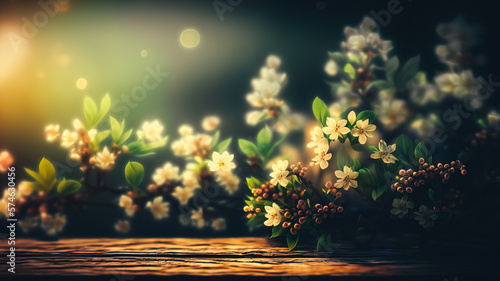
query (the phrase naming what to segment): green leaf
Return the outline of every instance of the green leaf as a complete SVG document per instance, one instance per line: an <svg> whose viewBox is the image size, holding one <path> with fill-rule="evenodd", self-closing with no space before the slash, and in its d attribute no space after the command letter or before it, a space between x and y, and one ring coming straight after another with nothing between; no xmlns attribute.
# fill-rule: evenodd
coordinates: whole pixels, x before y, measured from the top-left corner
<svg viewBox="0 0 500 281"><path fill-rule="evenodd" d="M428 196L433 202L435 199L435 194L433 190L434 189L429 188L428 191Z"/></svg>
<svg viewBox="0 0 500 281"><path fill-rule="evenodd" d="M126 180L129 184L131 186L137 189L142 182L144 177L144 168L140 163L136 162L130 162L126 165L125 170L125 176Z"/></svg>
<svg viewBox="0 0 500 281"><path fill-rule="evenodd" d="M58 193L59 193L62 195L67 195L72 194L76 192L80 189L82 185L80 182L73 180L66 180L65 178L58 184L57 189Z"/></svg>
<svg viewBox="0 0 500 281"><path fill-rule="evenodd" d="M361 214L360 214L358 218L358 226L365 227L368 225L366 218Z"/></svg>
<svg viewBox="0 0 500 281"><path fill-rule="evenodd" d="M367 147L373 152L378 152L378 150L375 146L371 145Z"/></svg>
<svg viewBox="0 0 500 281"><path fill-rule="evenodd" d="M215 151L216 151L220 153L224 153L222 152L226 151L232 140L232 138L229 138L221 142L216 146Z"/></svg>
<svg viewBox="0 0 500 281"><path fill-rule="evenodd" d="M89 129L93 128L95 125L95 119L96 121L98 115L98 111L97 106L93 99L87 96L84 99L84 115Z"/></svg>
<svg viewBox="0 0 500 281"><path fill-rule="evenodd" d="M299 238L299 234L293 235L289 232L288 231L287 239L287 243L289 250L289 251L293 250L296 246L298 242Z"/></svg>
<svg viewBox="0 0 500 281"><path fill-rule="evenodd" d="M367 110L360 112L357 116L356 121L360 120L364 120L369 119L369 123L372 124L374 122L376 115L376 113L374 111Z"/></svg>
<svg viewBox="0 0 500 281"><path fill-rule="evenodd" d="M264 213L259 213L252 217L247 223L247 224L251 226L262 225L267 219Z"/></svg>
<svg viewBox="0 0 500 281"><path fill-rule="evenodd" d="M344 71L353 81L356 77L356 72L353 66L349 63L347 64L346 64L344 68Z"/></svg>
<svg viewBox="0 0 500 281"><path fill-rule="evenodd" d="M336 65L343 66L347 62L346 58L344 54L340 52L329 52L330 57L338 64Z"/></svg>
<svg viewBox="0 0 500 281"><path fill-rule="evenodd" d="M278 225L273 227L272 229L272 233L270 237L271 239L277 237L281 236L286 229L282 227L282 225L280 224Z"/></svg>
<svg viewBox="0 0 500 281"><path fill-rule="evenodd" d="M380 185L375 189L372 192L372 197L375 202L384 192L385 192L386 188L385 182L384 184Z"/></svg>
<svg viewBox="0 0 500 281"><path fill-rule="evenodd" d="M356 171L360 169L361 165L358 159L354 158L353 161L353 165L351 167L353 171Z"/></svg>
<svg viewBox="0 0 500 281"><path fill-rule="evenodd" d="M266 152L269 148L271 143L272 136L272 132L270 128L267 126L266 126L262 129L261 129L257 136L257 144L263 153L264 154L266 154Z"/></svg>
<svg viewBox="0 0 500 281"><path fill-rule="evenodd" d="M400 88L406 85L406 83L412 79L417 75L420 62L420 55L419 55L409 59L405 64L402 69L398 72L397 76L396 81L395 81L398 88Z"/></svg>
<svg viewBox="0 0 500 281"><path fill-rule="evenodd" d="M363 168L359 170L359 173L358 177L359 181L363 187L369 187L374 185L375 181L375 180L371 172L368 168Z"/></svg>
<svg viewBox="0 0 500 281"><path fill-rule="evenodd" d="M410 166L414 166L413 163L414 162L413 155L413 146L412 142L409 137L403 134L397 139L396 144L396 150L394 154L398 159L400 161L404 164Z"/></svg>
<svg viewBox="0 0 500 281"><path fill-rule="evenodd" d="M211 147L215 147L217 144L219 140L220 136L220 131L217 131L214 135L212 139L211 146Z"/></svg>
<svg viewBox="0 0 500 281"><path fill-rule="evenodd" d="M249 177L251 178L246 178L247 184L250 190L252 190L252 189L260 187L262 185L261 180L260 182L257 178L253 177Z"/></svg>
<svg viewBox="0 0 500 281"><path fill-rule="evenodd" d="M385 68L387 80L392 83L394 83L394 75L395 71L399 68L399 60L397 56L393 56L395 57L390 58L387 63Z"/></svg>
<svg viewBox="0 0 500 281"><path fill-rule="evenodd" d="M424 142L420 142L416 147L414 153L415 158L418 162L418 159L423 158L424 160L427 159L427 150L425 145Z"/></svg>
<svg viewBox="0 0 500 281"><path fill-rule="evenodd" d="M116 119L111 116L110 117L111 134L114 142L117 143L120 139L122 135L123 131L124 128L121 125Z"/></svg>
<svg viewBox="0 0 500 281"><path fill-rule="evenodd" d="M260 152L258 147L253 143L247 140L243 139L239 139L238 142L240 150L246 155L248 156L246 157L260 156Z"/></svg>
<svg viewBox="0 0 500 281"><path fill-rule="evenodd" d="M484 120L483 119L479 119L477 122L483 129L487 129L487 126Z"/></svg>
<svg viewBox="0 0 500 281"><path fill-rule="evenodd" d="M42 186L45 184L44 180L38 173L27 168L25 168L25 170L30 176L34 178L37 183Z"/></svg>
<svg viewBox="0 0 500 281"><path fill-rule="evenodd" d="M131 129L129 130L121 136L119 140L115 143L118 145L122 145L131 135L133 131L133 129Z"/></svg>
<svg viewBox="0 0 500 281"><path fill-rule="evenodd" d="M390 88L391 88L391 86L387 81L383 80L378 80L371 82L366 88L367 91L373 87L375 87L379 89L380 90L384 90Z"/></svg>
<svg viewBox="0 0 500 281"><path fill-rule="evenodd" d="M109 94L107 93L101 101L99 113L98 117L96 121L96 125L101 121L108 112L111 106L111 100Z"/></svg>
<svg viewBox="0 0 500 281"><path fill-rule="evenodd" d="M341 148L337 154L337 169L339 170L343 170L344 166L351 167L353 166L354 162L344 148Z"/></svg>
<svg viewBox="0 0 500 281"><path fill-rule="evenodd" d="M323 249L327 249L328 245L330 244L328 240L329 234L327 233L325 233L321 235L317 243L317 251L321 251Z"/></svg>
<svg viewBox="0 0 500 281"><path fill-rule="evenodd" d="M50 161L44 158L43 158L39 164L39 173L40 177L44 179L45 183L47 183L47 184L55 180L56 178L55 168L54 167Z"/></svg>
<svg viewBox="0 0 500 281"><path fill-rule="evenodd" d="M315 118L324 126L326 125L326 121L327 117L330 117L328 106L321 100L317 96L313 102L313 106L312 107Z"/></svg>

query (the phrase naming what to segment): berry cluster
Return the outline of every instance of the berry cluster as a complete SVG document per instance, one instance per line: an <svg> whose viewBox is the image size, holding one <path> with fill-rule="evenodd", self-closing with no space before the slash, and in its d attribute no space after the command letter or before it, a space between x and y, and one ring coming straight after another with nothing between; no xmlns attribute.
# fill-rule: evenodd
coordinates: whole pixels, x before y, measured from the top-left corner
<svg viewBox="0 0 500 281"><path fill-rule="evenodd" d="M260 188L254 188L252 191L253 195L256 197L256 201L265 200L277 200L278 198L283 196L283 192L279 191L275 186L268 182L264 183L266 184L262 184Z"/></svg>
<svg viewBox="0 0 500 281"><path fill-rule="evenodd" d="M453 209L458 205L463 205L464 203L464 194L459 191L461 190L455 190L454 188L450 188L446 193L443 199L435 201L433 207L434 211L438 212L441 211L445 212L449 209Z"/></svg>
<svg viewBox="0 0 500 281"><path fill-rule="evenodd" d="M288 208L284 209L284 217L288 220L282 223L282 228L290 228L290 234L296 235L301 228L308 218L316 224L321 224L324 219L331 218L337 213L343 213L343 207L335 205L332 201L327 205L317 204L312 208L310 208L303 199L299 199L295 207L290 209Z"/></svg>
<svg viewBox="0 0 500 281"><path fill-rule="evenodd" d="M400 193L412 193L414 189L424 185L430 180L440 180L443 184L447 184L452 174L459 172L463 175L467 174L465 167L460 160L453 161L449 164L444 164L440 163L436 165L431 165L425 162L424 158L419 158L419 166L417 172L412 169L407 170L401 169L396 177L397 182L391 185L392 189Z"/></svg>
<svg viewBox="0 0 500 281"><path fill-rule="evenodd" d="M490 133L486 130L482 130L481 132L476 132L473 139L472 138L471 144L476 147L477 146L483 146L490 145L494 147L494 148L498 148L499 144L499 140L498 135L496 132Z"/></svg>

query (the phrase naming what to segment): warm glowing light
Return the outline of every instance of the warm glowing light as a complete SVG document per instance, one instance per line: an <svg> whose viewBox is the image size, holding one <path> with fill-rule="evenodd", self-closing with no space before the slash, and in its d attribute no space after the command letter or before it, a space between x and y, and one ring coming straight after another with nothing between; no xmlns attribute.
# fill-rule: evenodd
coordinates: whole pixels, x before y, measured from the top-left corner
<svg viewBox="0 0 500 281"><path fill-rule="evenodd" d="M148 56L148 51L146 50L141 50L140 54L142 58L143 57L144 58Z"/></svg>
<svg viewBox="0 0 500 281"><path fill-rule="evenodd" d="M200 35L198 31L194 29L187 29L183 31L182 32L180 36L180 41L181 45L187 48L193 48L197 46L200 42Z"/></svg>
<svg viewBox="0 0 500 281"><path fill-rule="evenodd" d="M87 86L87 80L84 78L79 78L76 83L77 88L81 90L84 90Z"/></svg>
<svg viewBox="0 0 500 281"><path fill-rule="evenodd" d="M66 54L62 54L58 56L57 57L57 61L60 66L67 66L69 65L71 61L69 56Z"/></svg>

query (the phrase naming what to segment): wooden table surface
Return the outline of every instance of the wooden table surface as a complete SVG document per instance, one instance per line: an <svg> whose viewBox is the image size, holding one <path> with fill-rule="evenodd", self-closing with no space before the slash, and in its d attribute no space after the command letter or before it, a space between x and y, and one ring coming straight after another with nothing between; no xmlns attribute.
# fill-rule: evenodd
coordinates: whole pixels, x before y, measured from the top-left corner
<svg viewBox="0 0 500 281"><path fill-rule="evenodd" d="M16 275L55 275L59 276L78 275L111 275L115 274L136 276L140 275L163 276L181 275L200 276L221 276L225 275L250 276L310 276L314 275L351 276L416 276L429 275L438 276L473 275L479 272L483 274L496 274L499 260L494 252L479 252L476 256L460 255L460 251L454 252L431 252L420 250L359 250L351 248L338 247L329 256L304 248L289 252L287 248L263 238L246 237L242 238L190 239L181 238L155 239L64 239L57 241L42 241L21 239L16 242ZM2 257L6 248L2 245ZM5 275L7 270L2 270L1 275Z"/></svg>

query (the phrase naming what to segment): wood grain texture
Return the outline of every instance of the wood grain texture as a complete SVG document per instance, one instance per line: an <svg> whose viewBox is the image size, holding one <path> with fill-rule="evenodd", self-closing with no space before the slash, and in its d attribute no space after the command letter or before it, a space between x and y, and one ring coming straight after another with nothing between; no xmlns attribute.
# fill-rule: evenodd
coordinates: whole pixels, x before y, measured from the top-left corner
<svg viewBox="0 0 500 281"><path fill-rule="evenodd" d="M185 275L208 276L226 275L255 276L297 276L320 275L345 276L386 276L399 275L404 276L427 275L447 276L460 274L465 275L473 275L478 272L488 274L497 266L490 266L498 263L498 255L482 253L472 257L451 252L445 253L427 252L420 250L360 250L337 246L329 256L306 249L300 249L290 252L282 245L275 244L264 238L251 238L181 239L64 239L52 242L23 239L16 241L16 275L110 275L114 274L131 275ZM6 250L4 245L1 250ZM5 269L0 274L5 274Z"/></svg>

